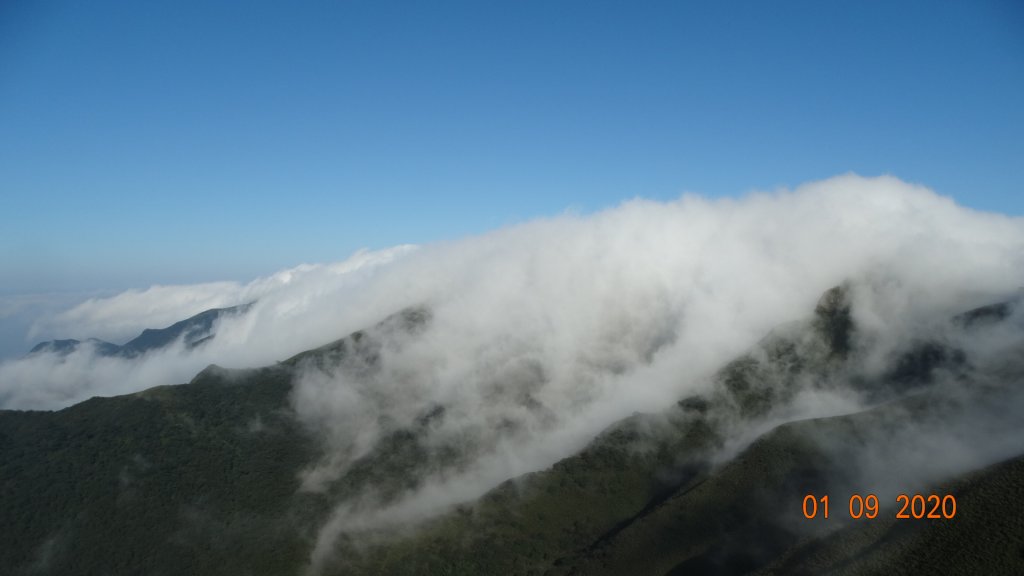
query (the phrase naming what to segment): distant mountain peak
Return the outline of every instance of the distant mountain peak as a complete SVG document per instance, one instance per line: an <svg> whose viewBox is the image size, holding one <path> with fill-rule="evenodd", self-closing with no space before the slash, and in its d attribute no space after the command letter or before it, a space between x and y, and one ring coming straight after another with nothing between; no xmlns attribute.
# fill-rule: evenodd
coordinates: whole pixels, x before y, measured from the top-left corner
<svg viewBox="0 0 1024 576"><path fill-rule="evenodd" d="M97 354L107 356L116 354L120 348L118 345L105 341L94 338L90 338L84 341L74 339L61 339L42 342L33 347L28 354L29 355L48 353L63 355L69 354L83 345L90 345L95 347Z"/></svg>
<svg viewBox="0 0 1024 576"><path fill-rule="evenodd" d="M133 358L149 352L167 347L180 339L189 348L200 346L215 337L214 326L217 321L225 317L245 314L255 302L250 302L245 304L230 307L209 309L161 329L146 328L135 338L122 345L116 344L93 338L82 341L74 339L61 339L42 342L30 349L29 355L47 353L66 355L72 353L85 343L94 346L96 354L102 356L114 356Z"/></svg>

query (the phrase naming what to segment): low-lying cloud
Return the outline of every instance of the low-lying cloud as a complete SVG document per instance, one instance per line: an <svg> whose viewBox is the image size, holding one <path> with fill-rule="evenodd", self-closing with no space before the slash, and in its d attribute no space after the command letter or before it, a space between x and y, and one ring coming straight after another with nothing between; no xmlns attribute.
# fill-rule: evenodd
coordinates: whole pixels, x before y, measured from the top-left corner
<svg viewBox="0 0 1024 576"><path fill-rule="evenodd" d="M459 469L460 484L431 483L399 504L413 510L473 496L506 478L546 466L586 444L602 428L636 411L656 411L686 395L704 390L716 370L781 324L807 317L824 290L846 281L851 283L854 315L862 338L870 338L880 359L908 336L926 331L930 320L1006 297L1024 284L1024 219L970 210L929 190L891 177L869 178L846 175L786 190L754 193L740 199L712 200L689 194L669 203L636 199L598 213L541 219L454 242L360 253L341 264L304 266L244 285L228 283L156 288L90 301L39 324L39 333L66 330L65 336L130 336L144 326L161 326L206 308L256 302L246 315L221 320L212 342L190 351L180 345L136 359L94 358L87 346L63 358L48 353L0 364L0 405L7 408L59 408L91 396L131 392L155 385L185 381L210 362L229 367L266 365L365 328L409 306L429 309L431 319L416 335L385 334L373 370L307 369L297 381L293 404L299 417L324 435L334 452L307 473L307 488L316 489L343 474L354 458L371 451L378 438L443 405L444 417L421 442L441 444L467 438L480 459ZM324 549L344 526L351 503L340 506L320 539ZM808 400L804 413L842 411L848 399Z"/></svg>
<svg viewBox="0 0 1024 576"><path fill-rule="evenodd" d="M411 246L400 246L386 250L358 252L345 261L326 265L301 265L243 285L229 282L174 286L155 286L143 291L132 290L107 298L92 298L63 311L45 315L33 324L29 334L45 334L51 337L85 339L93 337L120 343L138 335L144 328L161 328L208 309L257 302L245 316L222 319L214 330L216 337L204 346L191 348L180 342L137 358L103 357L96 354L96 347L88 342L69 354L34 354L0 363L0 409L58 409L95 396L106 396L136 392L156 385L185 383L211 362L230 367L263 366L338 337L328 324L319 331L306 330L317 324L316 316L332 314L330 299L321 296L345 290L366 279L377 268L416 249ZM360 328L364 318L338 319L338 329L349 332ZM318 312L321 301L328 307Z"/></svg>

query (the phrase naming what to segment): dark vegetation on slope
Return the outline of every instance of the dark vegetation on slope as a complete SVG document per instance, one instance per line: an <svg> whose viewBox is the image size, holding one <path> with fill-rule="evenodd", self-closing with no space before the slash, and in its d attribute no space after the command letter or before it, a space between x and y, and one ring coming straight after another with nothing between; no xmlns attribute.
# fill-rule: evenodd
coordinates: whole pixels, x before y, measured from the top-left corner
<svg viewBox="0 0 1024 576"><path fill-rule="evenodd" d="M724 367L710 396L685 399L662 414L635 415L600 436L587 449L547 470L504 484L479 501L428 523L411 536L373 546L362 545L357 536L342 540L336 574L563 574L742 574L766 565L800 543L819 538L838 525L808 523L798 516L803 496L809 493L849 494L865 490L854 483L859 474L854 464L858 449L891 441L890 433L905 428L908 412L913 422L942 426L946 408L917 396L885 404L865 414L783 426L769 433L723 467L716 467L713 456L723 447L725 432L740 422L755 422L805 387L828 389L847 367L842 363L850 356L853 324L845 294L838 288L824 295L807 329L771 334L757 349ZM908 343L889 371L872 379L851 379L868 396L881 400L897 398L934 380L937 374L957 374L964 363L963 353L937 341ZM914 555L896 547L883 556L895 568L916 565ZM1013 565L980 562L981 573L998 573ZM884 532L874 546L882 546L890 536ZM961 535L964 545L982 539ZM1005 505L1024 504L1019 498L1006 500ZM869 573L860 563L852 573Z"/></svg>
<svg viewBox="0 0 1024 576"><path fill-rule="evenodd" d="M733 458L726 458L735 428L770 422L773 410L807 388L828 390L854 363L854 325L844 288L827 291L809 322L770 334L754 350L721 369L709 394L686 398L656 414L636 414L607 429L585 449L548 469L503 483L481 498L406 531L342 532L328 574L738 574L759 571L763 574L1023 573L1024 460L1018 457L986 469L941 479L918 491L956 494L960 508L953 521L895 521L890 500L879 519L859 522L808 522L799 515L805 493L863 493L855 463L862 450L901 438L908 420L935 427L964 407L930 386L940 377L957 379L970 363L963 352L942 341L910 342L881 376L848 378L878 404L863 413L774 425ZM428 310L415 307L386 320L382 324L260 370L236 371L210 367L186 385L158 387L135 395L91 400L58 412L0 412L0 568L2 573L85 574L300 574L306 567L316 531L335 502L358 497L370 488L384 503L419 485L426 473L457 469L470 457L456 449L421 444L421 429L446 416L440 405L390 433L319 494L299 491L299 472L319 461L323 448L291 415L289 395L296 370L375 370L384 337L395 331L414 335L431 321ZM968 311L953 322L963 329L983 329L1009 317L1009 304ZM1024 375L1014 363L998 375L1004 385L1019 385ZM979 392L979 402L998 403L1007 386L992 386Z"/></svg>
<svg viewBox="0 0 1024 576"><path fill-rule="evenodd" d="M237 574L294 573L307 554L301 527L292 517L304 504L297 496L296 470L316 456L317 446L284 409L291 384L287 373L273 368L244 373L244 384L236 384L209 368L188 385L158 387L140 394L110 398L94 398L58 412L0 412L0 568L3 574Z"/></svg>
<svg viewBox="0 0 1024 576"><path fill-rule="evenodd" d="M878 518L869 522L852 523L833 533L817 538L804 539L759 571L759 575L784 574L807 576L822 574L849 575L872 574L912 575L921 574L1024 574L1024 480L1024 456L1019 456L934 486L934 493L955 495L958 507L955 521L935 520L895 520L895 509L887 507Z"/></svg>

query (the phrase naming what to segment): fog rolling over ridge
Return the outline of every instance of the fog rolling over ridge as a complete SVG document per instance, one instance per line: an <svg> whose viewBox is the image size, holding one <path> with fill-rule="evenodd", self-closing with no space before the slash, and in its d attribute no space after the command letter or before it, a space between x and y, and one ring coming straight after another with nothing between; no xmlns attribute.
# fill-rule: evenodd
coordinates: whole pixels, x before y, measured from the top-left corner
<svg viewBox="0 0 1024 576"><path fill-rule="evenodd" d="M129 337L149 325L146 302L159 303L161 318L183 319L211 307L252 303L245 313L219 318L210 341L192 348L183 341L134 358L100 357L86 344L65 355L42 353L0 363L0 408L59 409L96 395L124 394L189 380L210 363L229 368L268 366L360 330L363 336L343 344L345 353L291 361L296 376L288 400L300 422L323 443L322 455L301 470L301 492L331 495L331 511L318 527L309 570L328 572L340 540L445 513L455 504L474 500L508 479L544 469L585 448L603 430L638 413L660 414L687 396L716 398L727 364L750 353L748 365L771 390L765 407L750 408L726 395L709 413L723 435L714 444L712 461L725 466L757 438L788 421L898 409L923 414L918 423L868 443L884 449L850 450L862 484L889 493L1013 456L1024 442L1018 415L1023 394L1010 389L995 403L979 391L998 386L999 375L1024 373L1011 359L1024 346L1021 307L1010 307L998 327L972 332L951 320L959 313L995 302L1014 301L1024 283L1024 219L968 210L925 188L892 178L845 175L787 190L754 193L738 200L708 200L691 194L666 203L636 199L602 212L536 220L459 241L357 254L344 264L303 266L243 285L230 283L167 287L91 301L37 323L39 333L61 329L60 337ZM411 482L393 489L369 485L338 495L336 485L408 428L417 430L417 444L436 457ZM904 392L917 385L911 376L900 380L901 357L929 365L927 392L953 404L947 413L887 402ZM801 366L783 369L772 354L792 349ZM654 430L674 417L667 415L643 424ZM892 466L901 466L899 487L893 484ZM850 331L827 324L832 320L856 327ZM831 303L821 295L840 285Z"/></svg>
<svg viewBox="0 0 1024 576"><path fill-rule="evenodd" d="M659 402L685 388L677 373L705 374L779 324L800 316L827 287L849 280L868 288L859 292L858 321L879 333L910 328L886 325L888 318L961 310L1009 294L1023 285L1024 225L1020 219L968 210L926 189L890 177L868 178L846 175L781 191L751 194L740 200L711 200L688 195L669 203L634 200L593 215L566 215L533 221L454 242L359 253L346 262L330 265L305 265L242 285L231 283L158 287L87 302L37 322L33 334L41 338L101 338L117 342L212 308L257 302L246 315L219 323L214 341L193 352L173 346L134 362L94 362L86 349L59 362L45 356L0 364L2 407L56 409L95 395L122 393L185 380L210 363L231 367L266 365L333 340L410 306L427 305L435 316L430 335L405 355L423 355L418 382L436 394L475 393L477 384L462 386L470 375L481 381L532 363L544 371L543 395L554 403L621 394L627 410Z"/></svg>

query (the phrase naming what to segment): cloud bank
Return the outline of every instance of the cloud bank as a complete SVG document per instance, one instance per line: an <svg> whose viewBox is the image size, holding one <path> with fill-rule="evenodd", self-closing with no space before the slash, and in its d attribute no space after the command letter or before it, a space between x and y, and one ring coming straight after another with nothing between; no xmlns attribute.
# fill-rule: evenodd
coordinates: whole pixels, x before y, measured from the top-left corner
<svg viewBox="0 0 1024 576"><path fill-rule="evenodd" d="M567 215L534 221L450 243L358 253L344 263L302 266L244 285L226 282L188 286L160 286L89 301L37 323L33 331L61 337L127 339L145 327L160 327L205 309L258 301L249 314L223 323L213 343L190 353L174 348L133 363L91 363L87 350L62 362L48 356L0 364L0 398L6 408L58 408L93 395L122 393L185 380L210 362L230 367L262 366L333 340L412 305L428 305L435 316L428 335L405 352L419 375L413 384L433 400L481 396L500 382L539 371L545 384L533 393L545 405L573 404L598 396L615 397L622 410L645 409L678 394L684 385L676 375L709 373L724 359L744 350L776 325L804 315L824 289L848 279L858 279L873 288L857 292L858 323L881 334L894 334L889 319L933 315L936 310L955 311L1003 295L1024 284L1024 222L1020 219L969 210L922 187L890 177L870 178L846 175L788 190L753 193L741 199L709 200L692 194L668 203L634 200L591 216Z"/></svg>
<svg viewBox="0 0 1024 576"><path fill-rule="evenodd" d="M846 281L851 282L854 315L863 339L871 340L878 368L899 343L928 333L933 321L1008 296L1021 285L1024 250L1024 221L967 210L925 189L890 178L867 179L845 176L787 191L755 194L741 200L711 201L690 195L670 204L637 200L598 214L540 220L449 245L429 247L385 270L372 282L374 297L393 302L376 316L423 302L434 312L426 331L415 337L385 334L376 370L309 370L295 394L297 412L329 437L334 451L309 476L311 488L328 485L391 431L409 424L436 405L445 406L445 418L420 440L427 445L453 445L476 452L469 465L440 473L416 490L386 505L373 495L340 503L320 534L313 565L328 561L339 534L429 517L456 502L472 500L504 480L544 468L579 449L610 424L633 413L659 411L681 397L706 390L712 373L779 325L808 316L824 290ZM860 408L859 399L837 394L801 395L786 418L832 415Z"/></svg>
<svg viewBox="0 0 1024 576"><path fill-rule="evenodd" d="M430 320L417 334L381 331L373 368L332 367L306 370L295 386L294 407L299 417L326 436L332 453L306 475L308 489L317 489L337 478L384 435L443 405L446 415L421 441L428 444L464 443L478 458L396 505L403 518L475 496L504 479L544 467L579 448L606 426L637 411L656 411L682 397L706 389L711 375L725 362L753 346L774 327L807 316L825 289L850 281L859 336L872 341L880 361L899 341L928 331L930 320L1008 297L1024 284L1024 219L969 210L925 188L890 177L870 178L846 175L785 190L754 193L740 199L712 200L689 194L669 203L637 199L598 213L541 219L454 242L360 253L340 264L303 266L243 285L227 283L155 288L87 302L40 324L39 331L65 329L68 335L131 335L142 327L170 323L206 308L257 301L246 315L222 320L213 341L192 351L178 346L133 360L94 358L87 346L64 358L46 354L0 364L0 407L57 409L93 395L119 394L186 380L211 362L228 367L264 366L370 326L410 306L430 310ZM321 550L353 519L351 501L340 506L321 535ZM847 399L809 402L802 415L840 410Z"/></svg>

